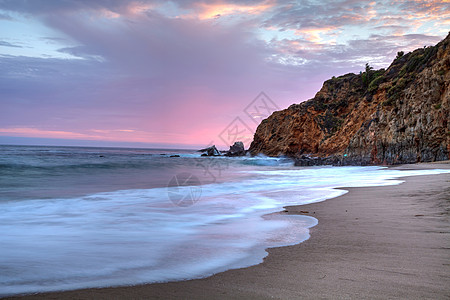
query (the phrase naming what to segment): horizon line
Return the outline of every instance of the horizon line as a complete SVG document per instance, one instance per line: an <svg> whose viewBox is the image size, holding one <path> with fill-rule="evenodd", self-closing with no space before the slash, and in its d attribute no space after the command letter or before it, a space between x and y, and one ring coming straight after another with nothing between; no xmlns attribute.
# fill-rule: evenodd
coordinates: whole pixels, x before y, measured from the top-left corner
<svg viewBox="0 0 450 300"><path fill-rule="evenodd" d="M176 150L196 150L201 149L205 145L189 144L178 144L156 143L133 142L113 141L91 140L70 139L52 138L22 137L14 136L0 136L0 146L44 146L67 147L93 147L116 148L132 148L153 149Z"/></svg>

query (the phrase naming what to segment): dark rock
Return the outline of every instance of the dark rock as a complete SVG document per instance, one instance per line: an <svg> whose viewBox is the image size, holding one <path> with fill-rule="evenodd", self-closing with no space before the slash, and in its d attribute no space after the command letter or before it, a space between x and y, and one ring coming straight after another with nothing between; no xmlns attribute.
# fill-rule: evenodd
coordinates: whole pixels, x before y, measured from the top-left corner
<svg viewBox="0 0 450 300"><path fill-rule="evenodd" d="M229 151L224 155L231 156L242 156L246 155L246 151L245 151L243 142L239 141L237 141L232 146L231 145Z"/></svg>
<svg viewBox="0 0 450 300"><path fill-rule="evenodd" d="M170 157L180 157L180 155L170 155Z"/></svg>
<svg viewBox="0 0 450 300"><path fill-rule="evenodd" d="M343 159L339 156L331 155L333 156L323 157L311 157L306 155L302 155L302 156L294 158L294 165L297 166L314 166L327 165L340 166L344 164Z"/></svg>
<svg viewBox="0 0 450 300"><path fill-rule="evenodd" d="M210 146L210 147L199 150L197 151L199 152L203 152L208 156L221 156L221 154L214 145Z"/></svg>

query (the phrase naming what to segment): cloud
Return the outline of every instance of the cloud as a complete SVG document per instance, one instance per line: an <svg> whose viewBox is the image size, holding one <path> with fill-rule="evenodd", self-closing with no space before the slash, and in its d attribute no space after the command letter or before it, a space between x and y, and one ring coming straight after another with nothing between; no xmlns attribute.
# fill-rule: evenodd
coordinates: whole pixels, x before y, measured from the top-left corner
<svg viewBox="0 0 450 300"><path fill-rule="evenodd" d="M265 20L264 24L266 27L271 26L284 30L318 29L331 27L335 28L347 25L355 25L365 23L375 17L373 7L375 2L347 1L330 1L326 3L320 2L315 2L300 1L293 3L290 2L285 5L279 5L272 15Z"/></svg>
<svg viewBox="0 0 450 300"><path fill-rule="evenodd" d="M65 38L59 37L43 37L40 39L53 43L66 43L69 41Z"/></svg>
<svg viewBox="0 0 450 300"><path fill-rule="evenodd" d="M163 141L207 143L214 139L246 106L262 89L279 101L279 107L288 106L304 89L297 85L301 72L292 77L283 75L284 71L277 66L267 62L266 58L270 53L265 43L261 41L251 32L242 31L240 26L219 27L196 20L166 18L156 13L149 13L138 18L105 21L108 26L98 25L96 21L76 14L66 15L52 15L42 18L48 25L63 33L79 46L59 49L82 59L53 59L18 57L1 57L0 91L4 97L2 101L6 107L0 120L0 126L27 125L39 124L41 131L58 123L60 131L70 131L74 126L83 132L93 128L104 130L120 127L142 132L139 139L147 138L146 142ZM123 132L133 139L138 138L130 132ZM310 95L314 91L305 89Z"/></svg>
<svg viewBox="0 0 450 300"><path fill-rule="evenodd" d="M440 41L442 37L422 34L394 35L379 35L373 34L369 38L363 39L353 39L348 41L346 45L338 44L319 44L303 40L290 40L272 41L277 44L272 47L280 50L280 56L274 56L278 59L282 59L289 57L298 61L307 68L327 68L331 67L335 70L336 74L343 74L338 72L340 70L344 73L349 71L356 72L361 71L366 62L377 68L387 67L395 57L398 51L408 51L428 45L433 45Z"/></svg>
<svg viewBox="0 0 450 300"><path fill-rule="evenodd" d="M450 6L449 2L446 0L398 0L394 2L396 2L403 11L407 11L411 13L420 14L436 15L442 13L449 14Z"/></svg>
<svg viewBox="0 0 450 300"><path fill-rule="evenodd" d="M399 36L404 34L409 28L410 27L399 25L382 25L374 27L374 32L378 32L379 34L394 35Z"/></svg>
<svg viewBox="0 0 450 300"><path fill-rule="evenodd" d="M45 137L54 138L77 139L95 139L100 136L91 136L74 132L63 131L49 130L43 130L35 128L28 128L20 127L18 128L0 128L0 134L5 135L24 136Z"/></svg>
<svg viewBox="0 0 450 300"><path fill-rule="evenodd" d="M7 127L3 128L0 128L0 136L34 137L41 138L50 138L73 139L89 140L112 141L127 141L144 143L150 140L158 139L169 144L176 144L175 139L167 139L170 138L180 138L180 136L168 134L161 136L154 136L154 134L150 132L140 131L125 129L115 129L111 130L93 129L73 131L52 130L47 128L25 127ZM184 139L181 141L184 143L190 142Z"/></svg>
<svg viewBox="0 0 450 300"><path fill-rule="evenodd" d="M13 19L10 15L6 14L0 13L0 20L12 21Z"/></svg>
<svg viewBox="0 0 450 300"><path fill-rule="evenodd" d="M2 0L0 9L7 13L24 14L58 33L59 38L52 38L48 31L38 37L61 48L57 51L72 59L14 56L0 55L0 106L0 128L34 128L44 135L53 132L68 132L107 139L116 139L148 142L209 143L236 117L246 118L243 109L263 90L282 108L312 97L326 78L350 72L359 72L367 62L376 67L386 67L399 51L408 51L438 42L443 36L442 30L434 27L450 18L443 1L386 1L366 2L347 0L322 2L306 1L289 2L275 1L170 1L69 0L65 1L41 0ZM37 136L38 131L27 131Z"/></svg>
<svg viewBox="0 0 450 300"><path fill-rule="evenodd" d="M94 55L89 54L89 48L85 46L76 46L74 47L66 47L58 49L57 51L61 53L64 53L72 55L72 56L87 59L96 59L101 61L102 59L102 57Z"/></svg>
<svg viewBox="0 0 450 300"><path fill-rule="evenodd" d="M4 41L0 41L0 46L9 47L22 48L22 46L17 45L9 43L9 42Z"/></svg>
<svg viewBox="0 0 450 300"><path fill-rule="evenodd" d="M251 15L259 15L271 8L275 5L275 1L263 1L255 3L235 3L225 2L212 1L208 2L202 2L194 3L192 7L196 12L195 16L201 19L211 19L225 16L230 15L236 16L237 15L243 15L248 18L250 14Z"/></svg>
<svg viewBox="0 0 450 300"><path fill-rule="evenodd" d="M69 0L65 1L55 0L3 0L0 4L0 8L1 10L32 14L43 14L45 15L51 13L72 13L75 11L98 10L107 9L111 11L125 13L134 7L145 3L149 1L121 0Z"/></svg>

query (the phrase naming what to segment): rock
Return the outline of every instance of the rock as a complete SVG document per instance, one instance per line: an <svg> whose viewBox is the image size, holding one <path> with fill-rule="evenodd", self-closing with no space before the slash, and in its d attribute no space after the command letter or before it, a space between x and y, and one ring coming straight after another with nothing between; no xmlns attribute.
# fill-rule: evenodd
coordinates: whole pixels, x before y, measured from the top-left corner
<svg viewBox="0 0 450 300"><path fill-rule="evenodd" d="M420 48L394 60L387 70L369 70L360 74L348 74L325 81L321 89L314 98L280 111L276 111L258 126L249 150L252 155L263 154L270 156L286 155L295 159L295 165L308 166L323 164L338 165L356 165L393 164L438 161L450 159L450 88L450 33L445 39L433 47Z"/></svg>
<svg viewBox="0 0 450 300"><path fill-rule="evenodd" d="M307 155L302 155L299 157L295 157L294 160L294 165L297 166L313 166L328 165L339 166L343 164L342 162L342 158L337 156L319 157L311 157Z"/></svg>
<svg viewBox="0 0 450 300"><path fill-rule="evenodd" d="M231 145L229 151L224 155L231 156L242 156L246 155L246 151L245 151L243 142L239 141L237 141L232 146Z"/></svg>
<svg viewBox="0 0 450 300"><path fill-rule="evenodd" d="M180 155L170 155L170 157L180 157Z"/></svg>
<svg viewBox="0 0 450 300"><path fill-rule="evenodd" d="M205 152L206 156L220 156L221 154L214 145L210 146L210 147L199 150L197 151L200 152Z"/></svg>

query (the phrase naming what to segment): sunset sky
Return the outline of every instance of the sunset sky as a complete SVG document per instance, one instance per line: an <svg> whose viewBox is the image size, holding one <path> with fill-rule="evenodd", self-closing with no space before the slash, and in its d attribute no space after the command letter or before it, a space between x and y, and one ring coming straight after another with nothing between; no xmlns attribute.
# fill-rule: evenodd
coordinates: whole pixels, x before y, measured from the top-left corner
<svg viewBox="0 0 450 300"><path fill-rule="evenodd" d="M416 48L435 44L446 36L450 28L450 1L211 1L51 0L0 0L0 143L26 143L72 145L142 146L161 147L199 147L213 143L223 148L235 138L250 139L257 123L273 109L284 108L313 97L327 78L351 72L361 72L367 62L376 68L387 67L399 51L407 52Z"/></svg>

